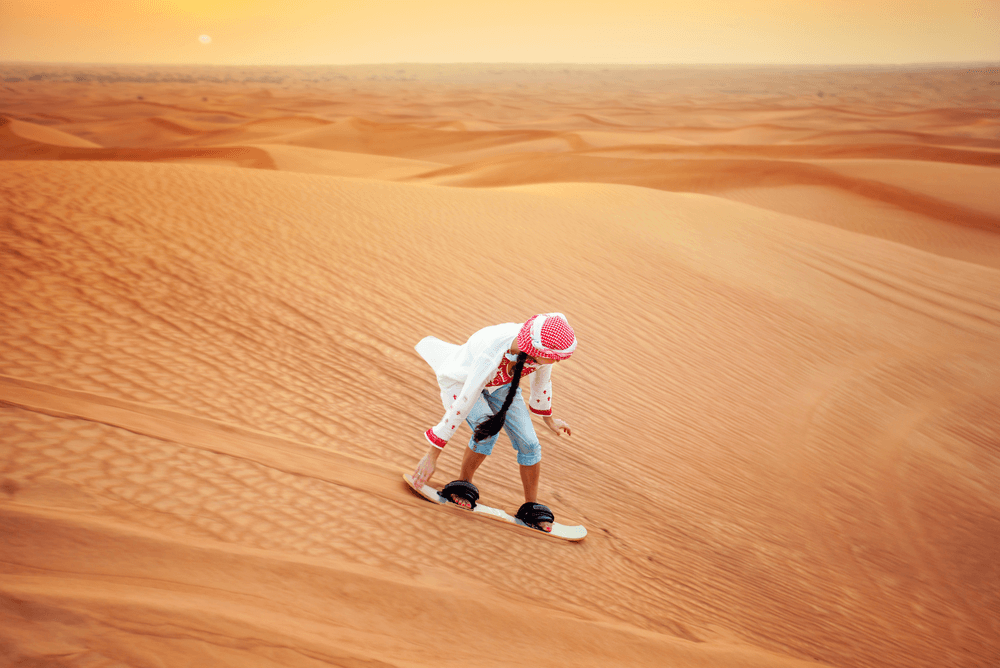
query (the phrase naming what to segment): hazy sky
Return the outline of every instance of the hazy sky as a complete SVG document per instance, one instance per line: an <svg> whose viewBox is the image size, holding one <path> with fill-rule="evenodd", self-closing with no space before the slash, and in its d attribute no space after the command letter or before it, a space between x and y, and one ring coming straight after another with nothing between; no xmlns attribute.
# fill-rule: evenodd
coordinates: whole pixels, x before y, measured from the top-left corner
<svg viewBox="0 0 1000 668"><path fill-rule="evenodd" d="M1000 0L501 0L370 0L366 2L333 0L0 0L0 61L253 64L330 64L419 62L719 63L895 63L961 61L1000 61Z"/></svg>

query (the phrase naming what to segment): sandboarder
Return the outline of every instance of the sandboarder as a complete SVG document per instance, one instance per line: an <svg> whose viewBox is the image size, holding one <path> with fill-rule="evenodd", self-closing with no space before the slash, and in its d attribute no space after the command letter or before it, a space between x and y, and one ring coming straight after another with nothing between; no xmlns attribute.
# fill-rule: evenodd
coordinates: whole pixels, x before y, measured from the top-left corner
<svg viewBox="0 0 1000 668"><path fill-rule="evenodd" d="M516 516L530 526L549 532L554 518L550 509L537 502L541 448L528 411L541 416L546 427L558 436L571 434L569 423L552 416L552 390L551 375L553 364L569 358L578 346L574 332L561 312L534 315L523 323L508 323L487 327L476 332L461 346L426 337L415 348L435 371L446 413L439 423L424 433L431 446L412 474L413 483L420 489L433 475L438 457L464 419L474 431L464 454L459 478L440 490L443 497L464 508L473 508L480 495L471 480L479 466L492 451L501 427L506 431L517 454L525 501ZM527 407L519 390L520 377L531 374L532 378L530 397Z"/></svg>

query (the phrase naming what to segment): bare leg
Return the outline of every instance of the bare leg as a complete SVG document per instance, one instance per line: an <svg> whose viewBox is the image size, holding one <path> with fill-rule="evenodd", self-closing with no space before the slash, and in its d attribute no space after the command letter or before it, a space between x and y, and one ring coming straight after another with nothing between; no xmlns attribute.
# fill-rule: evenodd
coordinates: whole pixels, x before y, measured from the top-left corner
<svg viewBox="0 0 1000 668"><path fill-rule="evenodd" d="M468 482L472 482L472 478L479 467L488 455L478 453L467 446L464 452L460 475L460 479Z"/></svg>
<svg viewBox="0 0 1000 668"><path fill-rule="evenodd" d="M528 466L520 465L520 474L524 491L525 502L536 502L540 475L540 462L534 465Z"/></svg>
<svg viewBox="0 0 1000 668"><path fill-rule="evenodd" d="M524 490L525 502L537 502L537 496L540 474L540 462L530 466L520 465L520 474ZM551 522L539 522L539 526L546 531L551 531Z"/></svg>
<svg viewBox="0 0 1000 668"><path fill-rule="evenodd" d="M470 448L466 447L464 452L460 475L459 479L469 482L471 482L476 471L488 455L477 453ZM466 508L471 508L471 504L467 501L452 495L451 501L460 506Z"/></svg>

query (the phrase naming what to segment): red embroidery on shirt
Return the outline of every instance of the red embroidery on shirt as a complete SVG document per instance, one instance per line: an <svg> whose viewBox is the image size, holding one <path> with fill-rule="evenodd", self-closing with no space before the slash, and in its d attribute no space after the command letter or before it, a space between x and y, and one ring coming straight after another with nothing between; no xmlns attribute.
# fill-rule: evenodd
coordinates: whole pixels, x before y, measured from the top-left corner
<svg viewBox="0 0 1000 668"><path fill-rule="evenodd" d="M513 368L516 363L503 358L493 379L487 385L487 387L493 387L505 385L512 381ZM529 375L537 370L536 366L526 362L522 370L522 377Z"/></svg>

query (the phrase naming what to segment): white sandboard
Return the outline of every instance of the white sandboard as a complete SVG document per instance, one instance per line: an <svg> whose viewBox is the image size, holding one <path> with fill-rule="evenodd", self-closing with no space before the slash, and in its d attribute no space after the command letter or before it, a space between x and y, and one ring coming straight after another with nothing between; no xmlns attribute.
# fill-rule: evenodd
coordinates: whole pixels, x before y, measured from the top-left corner
<svg viewBox="0 0 1000 668"><path fill-rule="evenodd" d="M474 513L480 516L503 521L523 527L537 534L574 542L582 540L587 536L587 529L581 525L572 526L553 523L551 532L545 532L533 528L502 510L486 506L478 502L474 509L466 512ZM436 489L426 484L420 489L416 489L409 473L403 475L403 479L412 490L422 497L436 504L449 504L453 507L462 509L439 495Z"/></svg>

